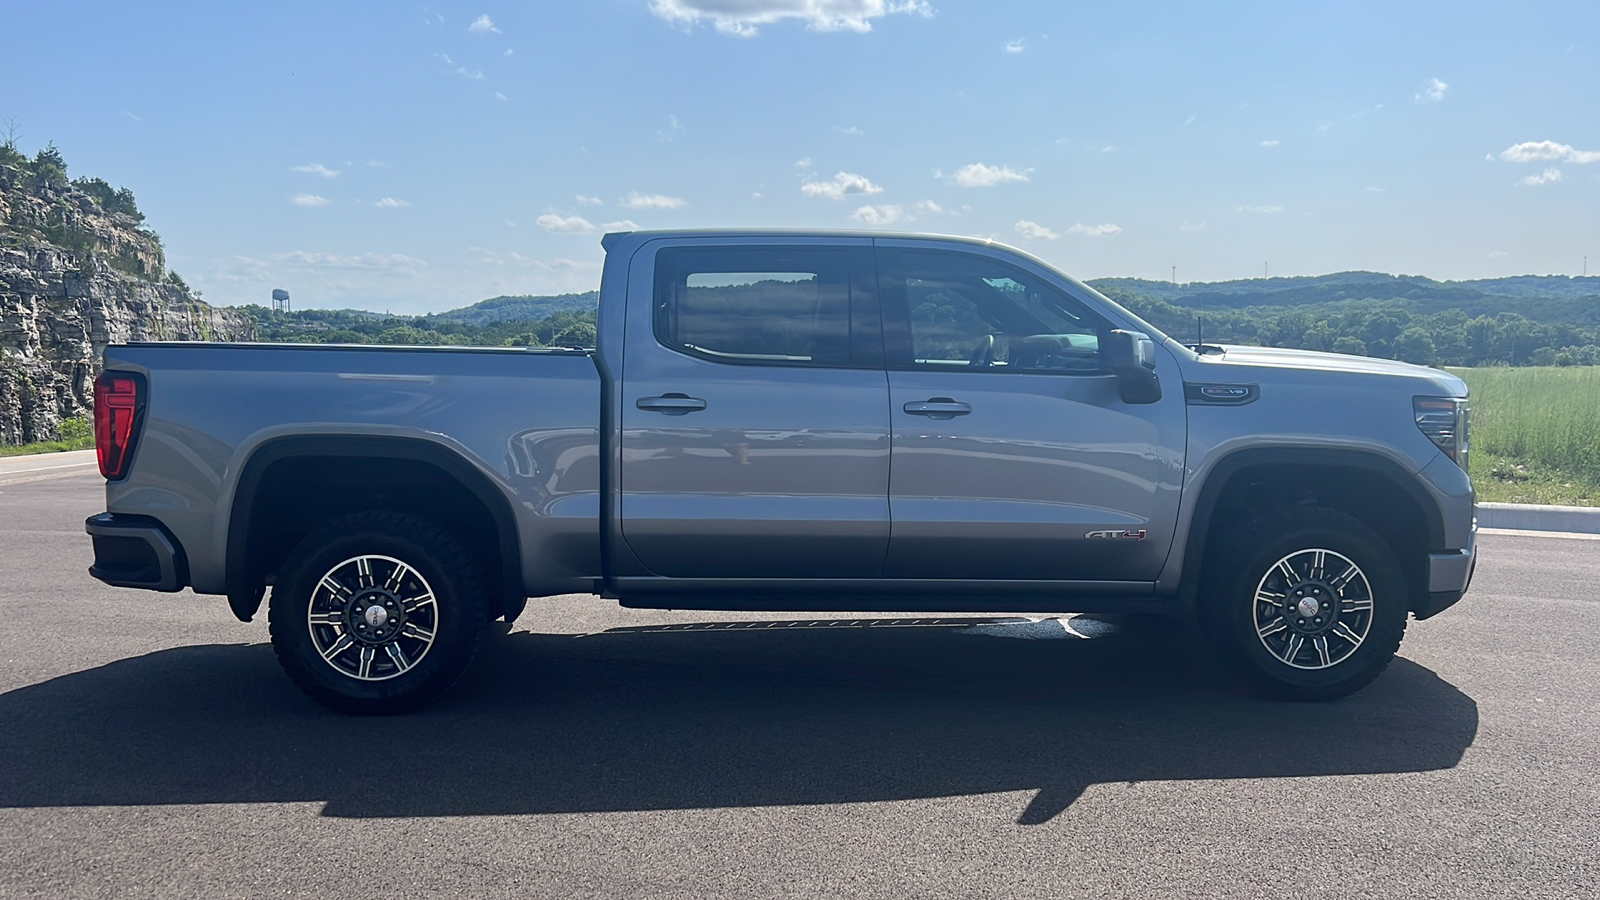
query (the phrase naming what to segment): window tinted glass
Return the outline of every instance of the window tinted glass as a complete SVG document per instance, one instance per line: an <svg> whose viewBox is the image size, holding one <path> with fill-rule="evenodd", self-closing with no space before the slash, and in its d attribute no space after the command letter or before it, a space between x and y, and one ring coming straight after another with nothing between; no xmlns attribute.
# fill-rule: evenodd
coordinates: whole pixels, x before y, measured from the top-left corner
<svg viewBox="0 0 1600 900"><path fill-rule="evenodd" d="M894 251L881 254L892 283L905 304L910 347L903 347L899 363L934 368L972 368L1067 372L1100 372L1098 350L1100 334L1109 326L1064 293L1035 276L986 257L931 251Z"/></svg>
<svg viewBox="0 0 1600 900"><path fill-rule="evenodd" d="M850 332L848 266L844 251L826 250L747 249L719 250L668 250L658 254L655 325L657 338L668 347L720 361L780 364L848 364Z"/></svg>

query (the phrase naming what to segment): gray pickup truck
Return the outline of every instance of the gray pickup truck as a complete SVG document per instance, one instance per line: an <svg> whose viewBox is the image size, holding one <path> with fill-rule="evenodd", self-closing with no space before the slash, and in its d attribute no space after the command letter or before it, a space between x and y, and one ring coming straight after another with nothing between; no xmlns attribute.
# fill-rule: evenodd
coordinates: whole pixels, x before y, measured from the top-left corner
<svg viewBox="0 0 1600 900"><path fill-rule="evenodd" d="M1474 491L1466 474L1468 405L1464 382L1437 369L1342 355L1238 346L1184 346L1042 261L988 241L853 233L693 231L607 234L596 349L481 349L303 345L148 343L108 347L94 414L108 511L88 519L96 577L111 585L220 595L248 622L268 592L272 644L291 679L319 702L350 713L403 712L441 695L464 673L490 621L516 619L530 598L588 592L640 609L1167 613L1187 618L1222 649L1250 685L1273 697L1324 700L1360 689L1389 664L1411 616L1424 620L1458 601L1475 567Z"/></svg>

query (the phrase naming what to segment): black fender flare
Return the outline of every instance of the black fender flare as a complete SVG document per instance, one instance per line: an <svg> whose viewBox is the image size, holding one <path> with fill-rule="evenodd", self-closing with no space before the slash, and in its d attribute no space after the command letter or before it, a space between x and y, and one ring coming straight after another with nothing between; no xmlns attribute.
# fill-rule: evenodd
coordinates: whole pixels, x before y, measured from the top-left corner
<svg viewBox="0 0 1600 900"><path fill-rule="evenodd" d="M292 436L268 440L254 450L242 468L233 496L228 523L225 557L225 587L230 607L239 620L249 622L258 610L265 591L265 584L248 570L251 516L261 480L273 464L287 459L323 456L409 460L433 465L463 486L486 507L494 520L502 565L498 586L503 599L525 597L519 534L509 498L487 476L455 451L443 445L417 438L363 435L332 435L328 436Z"/></svg>
<svg viewBox="0 0 1600 900"><path fill-rule="evenodd" d="M1393 460L1375 453L1357 450L1283 447L1279 448L1244 448L1228 454L1213 466L1201 486L1194 510L1190 517L1179 585L1180 596L1189 609L1197 602L1199 580L1211 531L1211 520L1224 489L1234 476L1245 469L1261 466L1282 466L1287 465L1361 470L1382 477L1408 496L1421 510L1428 529L1427 546L1435 549L1443 547L1445 533L1442 514L1437 504L1418 483L1415 476Z"/></svg>

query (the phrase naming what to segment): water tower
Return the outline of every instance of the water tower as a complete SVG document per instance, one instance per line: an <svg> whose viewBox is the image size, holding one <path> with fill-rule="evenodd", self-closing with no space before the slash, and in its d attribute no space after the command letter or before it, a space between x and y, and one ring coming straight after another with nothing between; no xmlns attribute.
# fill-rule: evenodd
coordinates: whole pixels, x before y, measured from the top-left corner
<svg viewBox="0 0 1600 900"><path fill-rule="evenodd" d="M292 306L290 302L290 295L286 290L280 289L272 289L271 296L274 311L292 311Z"/></svg>

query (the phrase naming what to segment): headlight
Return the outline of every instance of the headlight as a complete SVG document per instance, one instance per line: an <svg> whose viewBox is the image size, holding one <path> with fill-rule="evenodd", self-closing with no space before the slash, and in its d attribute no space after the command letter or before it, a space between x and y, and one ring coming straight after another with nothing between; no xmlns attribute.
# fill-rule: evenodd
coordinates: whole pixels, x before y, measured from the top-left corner
<svg viewBox="0 0 1600 900"><path fill-rule="evenodd" d="M1419 397L1414 398L1413 405L1416 424L1420 430L1448 456L1466 471L1468 462L1469 438L1469 402L1467 398Z"/></svg>

